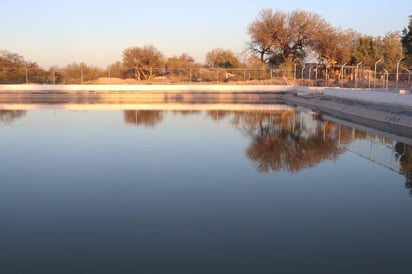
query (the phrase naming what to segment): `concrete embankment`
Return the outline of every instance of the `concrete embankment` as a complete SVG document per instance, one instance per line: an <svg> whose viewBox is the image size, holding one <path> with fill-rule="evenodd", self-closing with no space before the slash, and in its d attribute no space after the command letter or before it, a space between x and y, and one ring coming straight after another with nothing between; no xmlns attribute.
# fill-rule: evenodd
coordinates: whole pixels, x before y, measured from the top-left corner
<svg viewBox="0 0 412 274"><path fill-rule="evenodd" d="M395 92L379 90L368 90L316 87L305 87L281 85L32 85L0 85L0 108L6 104L26 105L41 104L67 105L72 104L105 104L109 106L117 104L163 104L167 103L190 104L205 104L218 103L241 104L276 104L284 102L291 105L301 106L345 120L373 127L412 137L412 95L406 90Z"/></svg>
<svg viewBox="0 0 412 274"><path fill-rule="evenodd" d="M308 108L316 112L329 115L348 121L389 132L398 135L412 138L412 108L405 105L394 105L378 103L371 103L366 101L349 99L324 95L320 96L309 96L311 95L302 96L290 94L283 96L283 99L287 104L299 106Z"/></svg>
<svg viewBox="0 0 412 274"><path fill-rule="evenodd" d="M199 85L195 84L191 85L119 85L104 85L106 84L99 85L95 84L87 85L49 85L27 84L19 84L15 85L0 85L0 92L36 92L34 91L43 92L85 92L129 92L133 91L144 92L161 91L165 93L178 91L181 92L217 92L221 93L240 92L283 92L291 90L295 87L291 86L283 85L218 85L211 84L207 85Z"/></svg>

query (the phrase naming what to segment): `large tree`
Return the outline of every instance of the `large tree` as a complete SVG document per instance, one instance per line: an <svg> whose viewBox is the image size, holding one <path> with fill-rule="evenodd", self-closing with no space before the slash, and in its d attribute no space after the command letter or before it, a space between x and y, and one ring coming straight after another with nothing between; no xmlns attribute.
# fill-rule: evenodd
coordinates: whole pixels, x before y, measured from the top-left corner
<svg viewBox="0 0 412 274"><path fill-rule="evenodd" d="M405 58L404 62L407 67L411 69L412 69L412 15L410 16L409 17L409 23L408 28L404 28L402 32L402 40L403 53Z"/></svg>
<svg viewBox="0 0 412 274"><path fill-rule="evenodd" d="M298 10L287 13L280 11L275 12L271 9L262 9L255 20L249 25L248 30L251 40L249 44L249 49L253 52L259 55L262 62L268 61L273 64L280 64L290 60L303 60L309 50L316 50L320 48L326 35L333 30L329 24L322 18L318 15L314 13Z"/></svg>
<svg viewBox="0 0 412 274"><path fill-rule="evenodd" d="M143 47L132 47L128 48L123 51L123 63L124 67L128 69L129 73L133 73L137 80L150 80L155 73L159 74L163 71L165 63L165 59L163 53L156 48L152 45L146 45Z"/></svg>

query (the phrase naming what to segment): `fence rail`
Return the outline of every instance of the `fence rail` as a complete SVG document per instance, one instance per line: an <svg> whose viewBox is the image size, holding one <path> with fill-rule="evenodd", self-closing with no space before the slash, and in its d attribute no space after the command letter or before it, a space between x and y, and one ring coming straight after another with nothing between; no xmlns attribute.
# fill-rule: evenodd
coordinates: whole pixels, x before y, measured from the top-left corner
<svg viewBox="0 0 412 274"><path fill-rule="evenodd" d="M390 72L385 69L378 71L367 68L354 66L340 67L321 67L314 65L307 65L303 67L295 67L291 69L254 69L248 68L234 69L193 67L179 68L112 68L105 70L90 67L63 69L56 68L45 70L38 68L0 68L0 84L27 84L31 83L46 84L196 84L200 83L217 84L225 84L223 83L250 85L256 84L281 85L324 86L353 88L396 89L411 89L411 70L399 68L397 72Z"/></svg>

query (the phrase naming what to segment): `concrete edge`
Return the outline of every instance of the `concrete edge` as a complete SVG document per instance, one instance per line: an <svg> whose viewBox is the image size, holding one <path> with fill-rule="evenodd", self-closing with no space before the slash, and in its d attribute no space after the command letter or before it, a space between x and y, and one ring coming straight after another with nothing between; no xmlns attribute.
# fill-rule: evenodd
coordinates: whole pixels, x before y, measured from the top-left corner
<svg viewBox="0 0 412 274"><path fill-rule="evenodd" d="M243 91L254 92L283 92L292 90L294 86L282 85L212 85L214 84L206 85L138 85L140 84L132 85L104 85L106 84L98 85L58 85L20 84L18 85L0 85L0 91L7 92L17 91L22 92L45 91L77 92L84 91L160 91L164 92L177 91L187 91L192 92L196 91L213 92L222 92L220 93L229 92Z"/></svg>

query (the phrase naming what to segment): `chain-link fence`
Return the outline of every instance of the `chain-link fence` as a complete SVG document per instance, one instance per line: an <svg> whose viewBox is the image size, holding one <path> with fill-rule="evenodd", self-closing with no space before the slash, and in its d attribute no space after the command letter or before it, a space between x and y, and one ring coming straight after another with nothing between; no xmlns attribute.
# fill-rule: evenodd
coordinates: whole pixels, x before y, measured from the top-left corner
<svg viewBox="0 0 412 274"><path fill-rule="evenodd" d="M303 66L295 66L290 69L257 69L247 68L233 69L194 67L180 68L112 68L105 70L97 68L54 68L47 70L36 68L0 68L0 84L29 84L33 83L40 84L190 84L228 84L251 85L286 85L342 87L349 88L368 88L388 90L399 89L411 89L411 70L400 68L390 70L373 68L366 66L352 66L346 65L331 67L322 66L314 64L307 64Z"/></svg>

